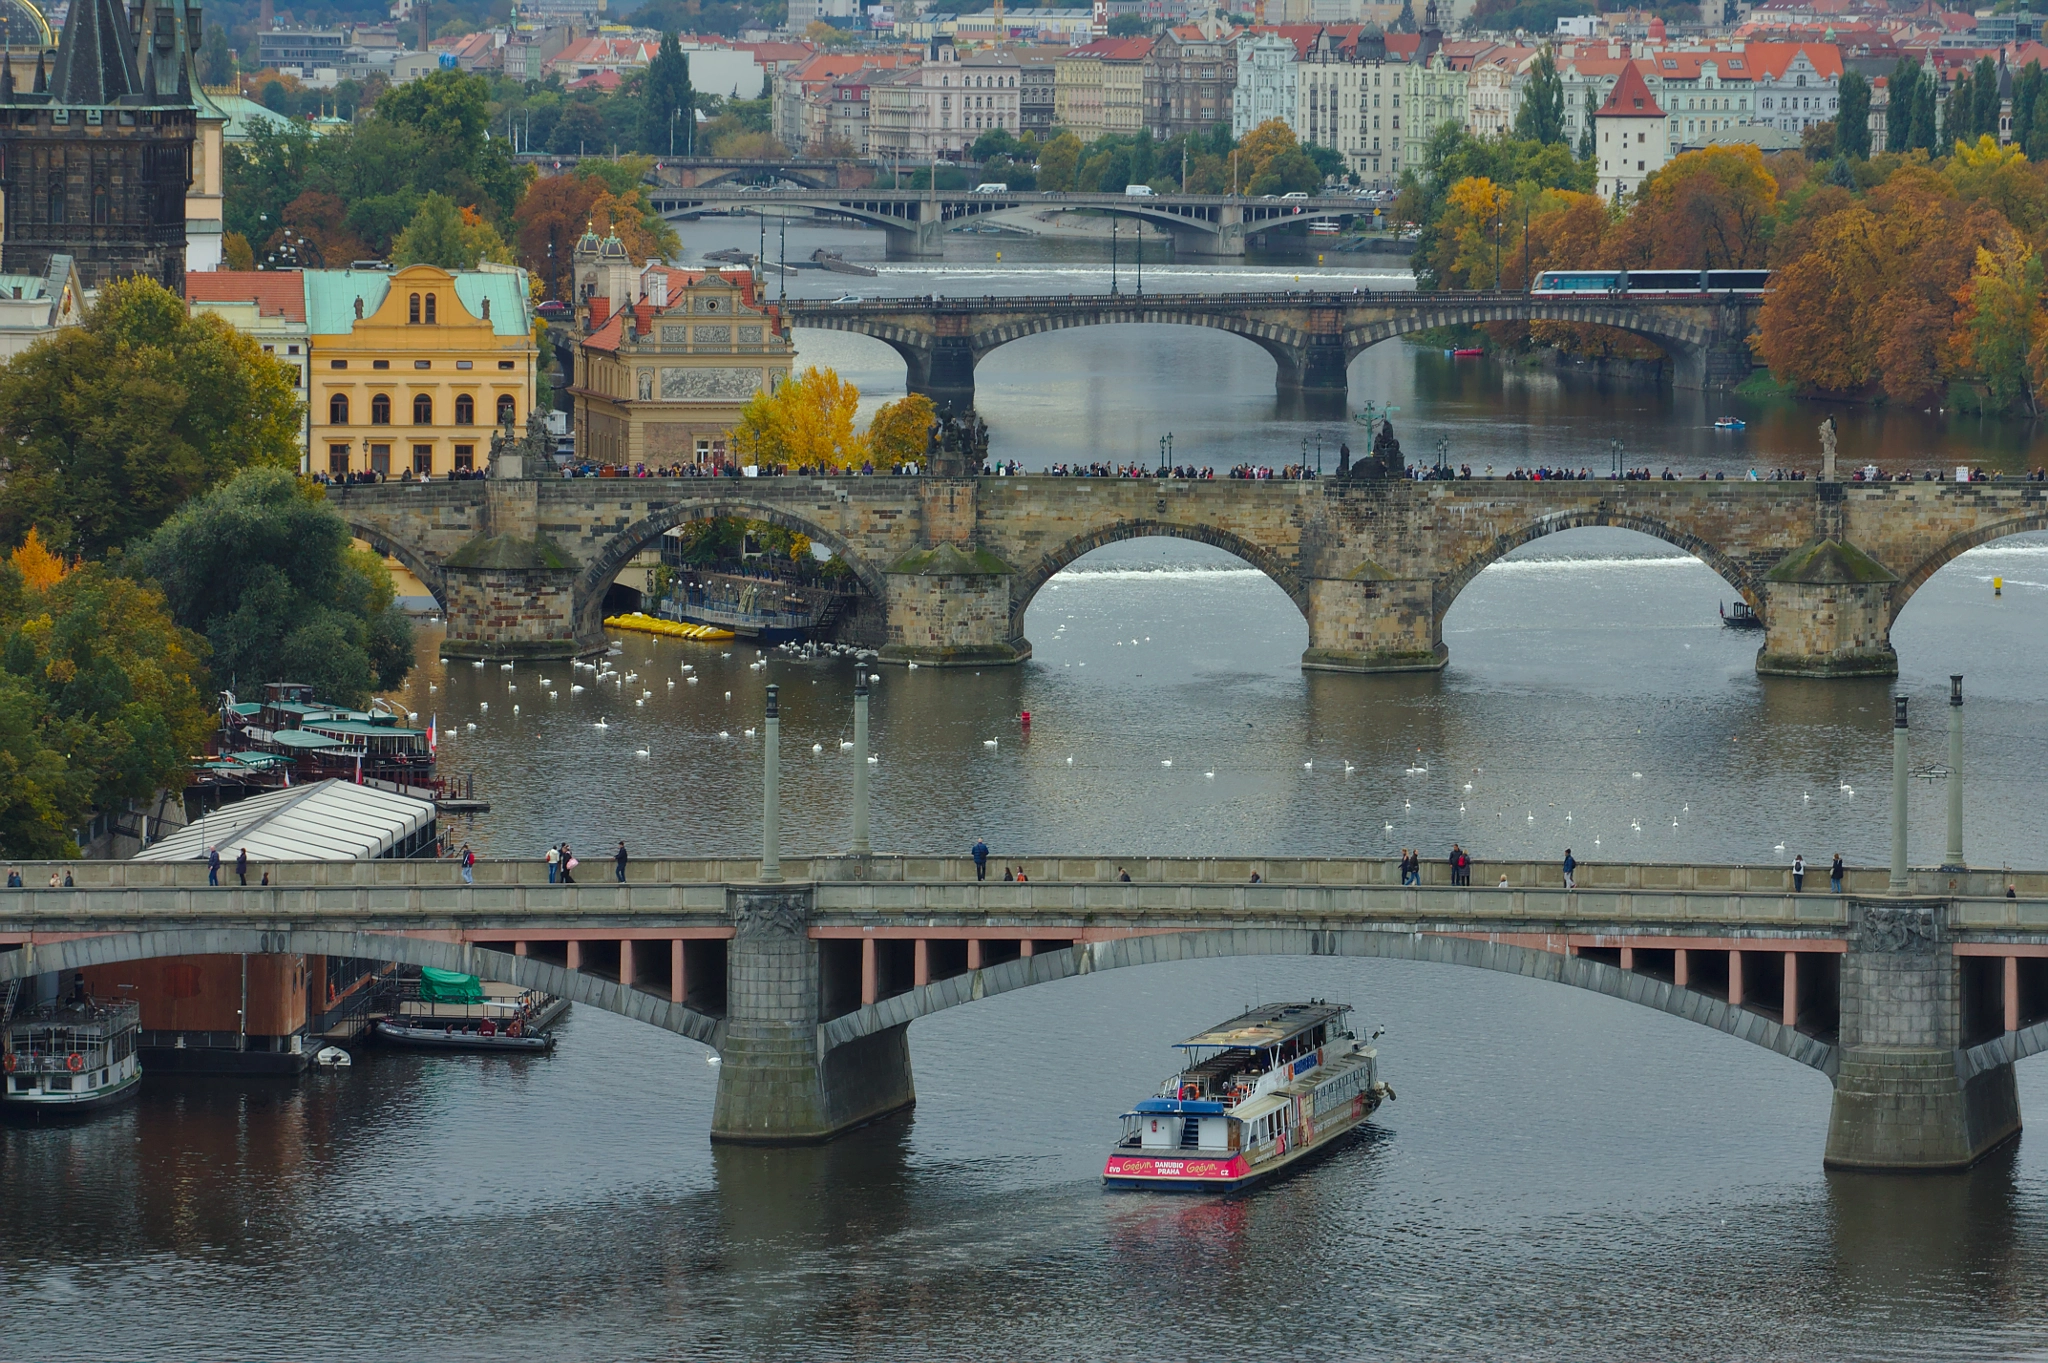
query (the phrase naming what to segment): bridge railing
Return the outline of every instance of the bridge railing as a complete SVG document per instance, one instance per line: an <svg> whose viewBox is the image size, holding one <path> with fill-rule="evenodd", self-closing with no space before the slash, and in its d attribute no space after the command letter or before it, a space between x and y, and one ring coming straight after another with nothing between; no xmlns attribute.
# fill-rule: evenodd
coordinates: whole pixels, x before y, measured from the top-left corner
<svg viewBox="0 0 2048 1363"><path fill-rule="evenodd" d="M851 303L790 299L780 305L792 319L807 314L837 314L849 312L897 313L933 306L946 310L988 308L1003 311L1057 310L1075 306L1186 307L1219 312L1241 307L1297 306L1384 306L1391 302L1414 307L1509 305L1536 302L1585 307L1632 309L1653 301L1658 305L1721 304L1720 296L1659 297L1654 300L1599 296L1550 296L1521 291L1485 290L1420 292L1410 288L1379 290L1317 290L1226 293L1071 294L1059 296L914 296L890 299L865 299Z"/></svg>
<svg viewBox="0 0 2048 1363"><path fill-rule="evenodd" d="M1003 886L1004 867L1022 867L1031 886L1247 886L1256 872L1263 887L1303 886L1337 888L1399 886L1398 861L1385 858L1018 857L992 856L988 880L978 882L972 858L955 856L783 857L785 879L847 885ZM1782 865L1581 862L1574 873L1580 891L1783 895L1792 893L1791 871ZM445 889L462 887L460 866L449 859L249 863L252 889L267 872L273 886L285 888ZM201 862L93 861L18 862L25 890L0 890L0 899L30 891L50 893L49 876L72 875L77 890L206 889L208 869ZM2010 885L2022 899L2048 899L2048 870L1947 872L1925 867L1911 872L1913 894L2001 899ZM718 886L755 880L759 864L752 858L647 858L628 861L627 886ZM1562 870L1556 862L1474 860L1470 889L1495 889L1504 876L1514 890L1562 889ZM480 860L475 868L476 889L548 886L546 867L538 858ZM1852 866L1845 875L1845 893L1876 896L1888 892L1888 869ZM578 867L579 886L614 886L612 860L600 850ZM1424 886L1450 887L1450 868L1442 861L1425 861L1420 869ZM1808 868L1805 895L1824 899L1828 881L1824 864ZM224 845L220 882L233 886L232 847Z"/></svg>

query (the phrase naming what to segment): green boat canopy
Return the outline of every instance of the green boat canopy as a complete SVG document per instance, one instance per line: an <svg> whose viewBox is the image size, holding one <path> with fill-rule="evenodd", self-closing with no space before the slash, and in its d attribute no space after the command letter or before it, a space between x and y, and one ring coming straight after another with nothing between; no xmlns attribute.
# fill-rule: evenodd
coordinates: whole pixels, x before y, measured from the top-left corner
<svg viewBox="0 0 2048 1363"><path fill-rule="evenodd" d="M421 1002L467 1004L484 1002L479 977L430 967L423 967L419 995Z"/></svg>

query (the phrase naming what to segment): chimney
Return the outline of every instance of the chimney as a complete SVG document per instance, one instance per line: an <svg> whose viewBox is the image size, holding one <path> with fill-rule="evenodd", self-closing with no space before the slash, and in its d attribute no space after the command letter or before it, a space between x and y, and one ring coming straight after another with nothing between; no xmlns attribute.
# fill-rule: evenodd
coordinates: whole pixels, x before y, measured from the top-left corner
<svg viewBox="0 0 2048 1363"><path fill-rule="evenodd" d="M642 275L642 293L656 309L666 309L669 305L669 277L666 269L653 261Z"/></svg>
<svg viewBox="0 0 2048 1363"><path fill-rule="evenodd" d="M259 18L259 31L267 31L275 27L274 0L261 0Z"/></svg>
<svg viewBox="0 0 2048 1363"><path fill-rule="evenodd" d="M589 324L592 331L599 329L610 319L610 301L608 297L594 296L589 299Z"/></svg>

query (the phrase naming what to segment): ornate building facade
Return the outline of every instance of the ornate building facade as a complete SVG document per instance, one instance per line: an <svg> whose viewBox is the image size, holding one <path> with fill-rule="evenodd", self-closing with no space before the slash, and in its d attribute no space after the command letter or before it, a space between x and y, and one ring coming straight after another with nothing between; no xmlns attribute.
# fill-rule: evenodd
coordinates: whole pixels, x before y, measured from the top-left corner
<svg viewBox="0 0 2048 1363"><path fill-rule="evenodd" d="M42 275L55 254L71 255L88 288L130 275L148 275L182 294L185 269L187 200L198 121L194 59L201 21L199 8L160 0L141 0L132 13L120 0L73 0L48 74L40 57L30 90L19 89L11 63L0 62L0 270Z"/></svg>

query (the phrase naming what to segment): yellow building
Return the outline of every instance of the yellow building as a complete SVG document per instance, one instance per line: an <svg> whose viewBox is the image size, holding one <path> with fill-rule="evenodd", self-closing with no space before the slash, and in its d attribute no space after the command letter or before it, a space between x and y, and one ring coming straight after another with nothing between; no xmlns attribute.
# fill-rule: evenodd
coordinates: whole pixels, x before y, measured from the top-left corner
<svg viewBox="0 0 2048 1363"><path fill-rule="evenodd" d="M777 308L758 299L756 278L750 271L708 272L676 269L653 262L635 271L621 252L592 246L577 250L577 301L592 330L577 346L573 389L577 455L584 462L625 467L690 465L707 472L731 463L726 438L748 400L762 388L771 392L789 377L795 350Z"/></svg>
<svg viewBox="0 0 2048 1363"><path fill-rule="evenodd" d="M439 477L486 468L493 430L509 421L522 434L533 406L536 358L526 272L487 264L474 271L415 265L394 271L306 270L305 304L310 346L311 471L332 476L370 472L392 476Z"/></svg>

